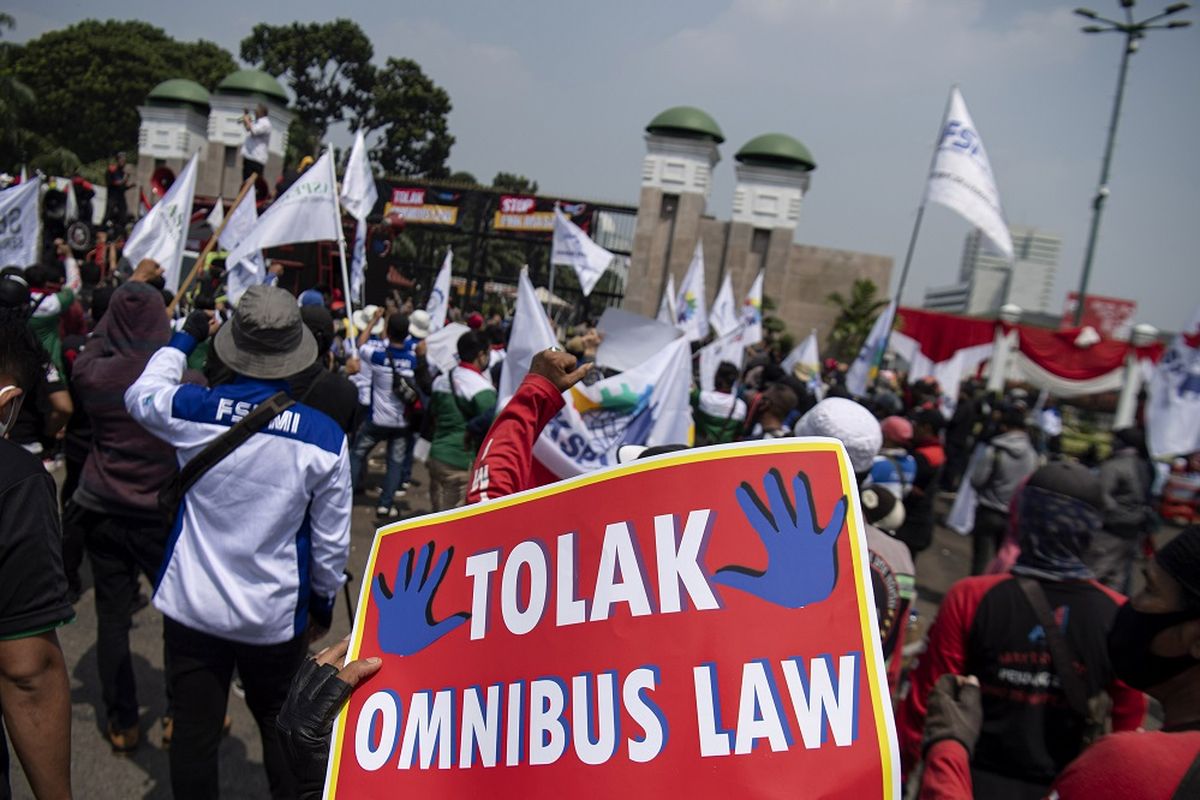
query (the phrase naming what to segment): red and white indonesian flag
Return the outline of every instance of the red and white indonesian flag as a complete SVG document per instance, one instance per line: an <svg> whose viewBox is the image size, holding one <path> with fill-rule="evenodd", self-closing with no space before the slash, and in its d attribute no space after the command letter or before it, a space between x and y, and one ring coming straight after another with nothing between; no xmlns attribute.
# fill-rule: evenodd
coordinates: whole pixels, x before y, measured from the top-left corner
<svg viewBox="0 0 1200 800"><path fill-rule="evenodd" d="M1013 257L1013 247L996 184L983 142L968 112L960 91L956 86L952 88L949 105L927 184L925 200L938 203L951 209L980 229L1010 261Z"/></svg>
<svg viewBox="0 0 1200 800"><path fill-rule="evenodd" d="M597 244L562 212L557 206L555 210L552 250L552 264L572 267L577 275L583 295L588 296L603 274L611 264L615 255Z"/></svg>
<svg viewBox="0 0 1200 800"><path fill-rule="evenodd" d="M122 253L134 267L143 259L155 260L163 270L165 285L170 291L176 291L179 283L181 262L192 212L198 154L192 157L163 197L137 222Z"/></svg>
<svg viewBox="0 0 1200 800"><path fill-rule="evenodd" d="M1154 457L1177 454L1186 454L1200 450L1200 307L1198 307L1155 369L1148 388L1149 399L1145 410L1149 449Z"/></svg>
<svg viewBox="0 0 1200 800"><path fill-rule="evenodd" d="M698 239L692 260L681 284L676 301L676 327L683 331L687 341L701 341L709 334L709 324L707 319L703 251L702 243Z"/></svg>
<svg viewBox="0 0 1200 800"><path fill-rule="evenodd" d="M256 188L251 185L240 202L231 212L219 239L220 247L227 251L233 251L242 240L250 236L258 222ZM265 277L265 266L261 250L253 250L235 262L227 258L226 265L228 271L227 282L227 297L231 305L236 305L241 296L250 286L262 283Z"/></svg>
<svg viewBox="0 0 1200 800"><path fill-rule="evenodd" d="M451 285L453 257L452 249L448 248L441 268L434 282L426 308L431 320L431 333L439 330L445 325L448 308L448 302Z"/></svg>
<svg viewBox="0 0 1200 800"><path fill-rule="evenodd" d="M947 417L953 414L961 382L975 373L981 363L991 358L994 351L994 322L963 318L915 309L902 308L897 312L898 324L892 334L890 348L909 363L909 381L913 382L930 377L936 380L941 390L941 409Z"/></svg>
<svg viewBox="0 0 1200 800"><path fill-rule="evenodd" d="M308 170L268 207L249 234L242 238L227 258L227 264L249 259L254 252L284 244L317 241L336 241L339 237L341 223L337 207L336 180L331 154L327 150Z"/></svg>
<svg viewBox="0 0 1200 800"><path fill-rule="evenodd" d="M730 274L727 272L720 286L709 315L709 323L716 336L723 337L739 327L739 321L736 309Z"/></svg>
<svg viewBox="0 0 1200 800"><path fill-rule="evenodd" d="M0 237L0 266L14 265L24 267L39 263L40 258L39 249L41 226L39 207L41 180L35 179L31 181L25 180L0 192L0 218L4 223L4 230Z"/></svg>

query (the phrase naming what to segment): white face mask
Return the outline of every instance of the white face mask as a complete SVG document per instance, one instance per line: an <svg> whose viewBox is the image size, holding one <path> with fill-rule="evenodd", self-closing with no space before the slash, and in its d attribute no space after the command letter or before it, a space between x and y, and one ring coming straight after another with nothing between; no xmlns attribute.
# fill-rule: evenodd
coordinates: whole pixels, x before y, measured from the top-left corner
<svg viewBox="0 0 1200 800"><path fill-rule="evenodd" d="M17 418L21 404L21 399L19 396L13 397L14 393L18 393L21 390L15 385L0 387L0 404L7 403L7 412L4 419L0 424L0 438L5 438Z"/></svg>

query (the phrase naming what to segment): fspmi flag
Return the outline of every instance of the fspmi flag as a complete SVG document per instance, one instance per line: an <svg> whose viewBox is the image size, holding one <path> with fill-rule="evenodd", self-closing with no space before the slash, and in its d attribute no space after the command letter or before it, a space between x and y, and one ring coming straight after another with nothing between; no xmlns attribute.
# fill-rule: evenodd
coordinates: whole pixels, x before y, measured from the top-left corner
<svg viewBox="0 0 1200 800"><path fill-rule="evenodd" d="M1154 457L1190 453L1200 450L1200 307L1198 307L1157 366L1149 383L1148 400L1145 411L1149 449Z"/></svg>
<svg viewBox="0 0 1200 800"><path fill-rule="evenodd" d="M249 235L242 239L229 255L227 261L236 263L256 251L284 244L315 241L333 241L339 238L340 219L337 212L336 183L332 158L328 150L304 173L267 209Z"/></svg>
<svg viewBox="0 0 1200 800"><path fill-rule="evenodd" d="M179 282L181 261L192 211L198 153L191 159L162 198L137 222L122 252L134 268L143 259L151 259L157 262L162 269L166 288L175 292Z"/></svg>
<svg viewBox="0 0 1200 800"><path fill-rule="evenodd" d="M713 303L709 318L710 325L718 337L725 336L739 326L738 314L736 310L730 274L726 273Z"/></svg>
<svg viewBox="0 0 1200 800"><path fill-rule="evenodd" d="M700 341L708 335L709 327L706 310L705 282L704 277L704 262L702 242L697 240L693 258L682 282L676 301L676 327L683 331L687 341Z"/></svg>
<svg viewBox="0 0 1200 800"><path fill-rule="evenodd" d="M40 259L39 248L40 225L39 204L41 181L36 179L23 182L0 192L0 265L12 265L25 267L38 263Z"/></svg>
<svg viewBox="0 0 1200 800"><path fill-rule="evenodd" d="M452 249L448 248L441 268L435 280L426 307L431 323L431 332L435 332L441 329L445 324L448 308L448 302L451 285L453 257Z"/></svg>
<svg viewBox="0 0 1200 800"><path fill-rule="evenodd" d="M685 337L679 337L640 365L587 386L579 383L565 394L566 405L547 425L534 447L534 456L541 465L562 479L615 464L618 447L628 444L653 446L667 444L690 444L692 421L689 397L691 377L690 347Z"/></svg>
<svg viewBox="0 0 1200 800"><path fill-rule="evenodd" d="M242 198L240 203L232 209L219 240L222 250L231 251L254 230L258 220L256 190L255 186L251 185ZM265 267L261 250L254 250L235 262L227 258L226 263L227 273L227 299L231 305L236 305L241 296L249 286L262 283L265 276Z"/></svg>
<svg viewBox="0 0 1200 800"><path fill-rule="evenodd" d="M584 296L588 295L613 260L614 254L595 243L557 207L555 209L552 251L552 264L573 267L577 276Z"/></svg>
<svg viewBox="0 0 1200 800"><path fill-rule="evenodd" d="M846 377L846 387L856 398L866 394L868 383L874 378L882 358L885 341L893 323L897 304L893 299L883 310L876 319L856 359L850 367Z"/></svg>
<svg viewBox="0 0 1200 800"><path fill-rule="evenodd" d="M996 184L982 139L975 128L960 92L956 85L952 90L949 104L928 181L925 200L942 204L959 214L982 231L1010 261L1013 257L1013 247Z"/></svg>

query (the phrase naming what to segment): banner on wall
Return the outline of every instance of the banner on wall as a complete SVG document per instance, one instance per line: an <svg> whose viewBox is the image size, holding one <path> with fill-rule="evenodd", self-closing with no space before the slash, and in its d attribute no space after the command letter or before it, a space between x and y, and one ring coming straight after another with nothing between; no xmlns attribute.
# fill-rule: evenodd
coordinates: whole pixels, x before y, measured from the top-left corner
<svg viewBox="0 0 1200 800"><path fill-rule="evenodd" d="M807 796L899 798L898 755L868 571L868 553L853 475L843 445L832 439L789 439L689 450L638 461L476 505L402 522L379 530L372 547L350 646L350 658L381 657L382 669L355 690L334 726L325 797L560 797L586 787L588 796L744 797L785 794L802 785Z"/></svg>
<svg viewBox="0 0 1200 800"><path fill-rule="evenodd" d="M500 231L544 233L551 233L554 229L554 209L556 201L552 198L545 198L528 195L500 195L498 202L498 207L493 216L493 229ZM587 233L590 220L589 206L585 203L572 203L560 200L559 206L563 213Z"/></svg>
<svg viewBox="0 0 1200 800"><path fill-rule="evenodd" d="M390 197L384 208L384 217L390 221L401 221L405 224L443 226L454 226L458 225L459 205L462 199L462 192L423 187L394 187Z"/></svg>

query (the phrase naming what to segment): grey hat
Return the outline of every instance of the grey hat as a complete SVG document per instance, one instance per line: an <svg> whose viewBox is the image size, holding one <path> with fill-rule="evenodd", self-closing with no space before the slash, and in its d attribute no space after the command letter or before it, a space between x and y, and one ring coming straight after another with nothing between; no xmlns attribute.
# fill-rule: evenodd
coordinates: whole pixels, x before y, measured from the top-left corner
<svg viewBox="0 0 1200 800"><path fill-rule="evenodd" d="M298 373L313 363L317 356L317 344L310 330L304 325L294 297L285 290L264 285L256 285L248 288L240 299L231 320L220 328L215 337L213 346L223 363L236 373L260 379L279 379Z"/></svg>

